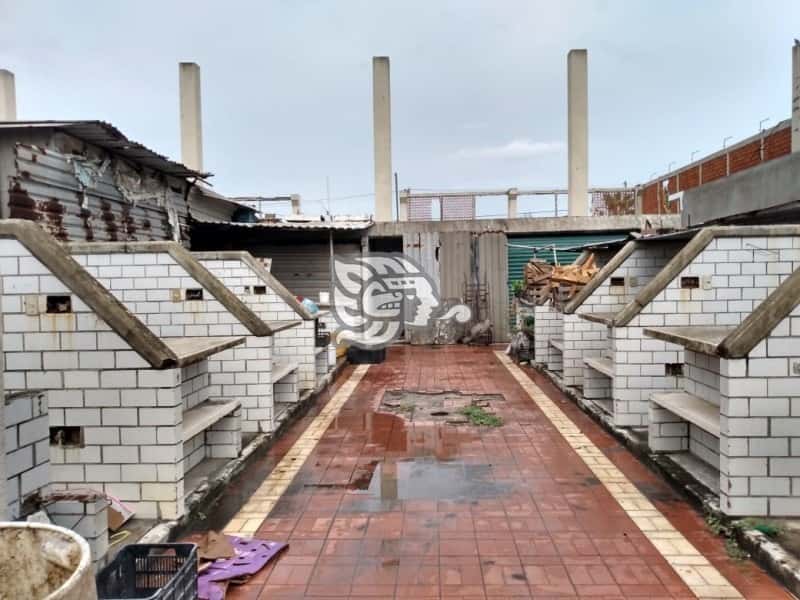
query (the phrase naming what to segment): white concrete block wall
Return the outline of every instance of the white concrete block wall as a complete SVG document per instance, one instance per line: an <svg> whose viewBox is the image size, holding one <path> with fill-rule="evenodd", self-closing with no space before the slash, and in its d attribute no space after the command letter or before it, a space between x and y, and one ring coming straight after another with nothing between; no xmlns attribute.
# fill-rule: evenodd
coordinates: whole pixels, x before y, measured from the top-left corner
<svg viewBox="0 0 800 600"><path fill-rule="evenodd" d="M558 353L557 359L560 366L561 360L560 353L550 345L550 339L563 339L563 314L552 306L546 305L534 307L534 358L535 362L546 366L553 362L555 358L552 353Z"/></svg>
<svg viewBox="0 0 800 600"><path fill-rule="evenodd" d="M737 325L790 274L800 266L800 237L721 237L713 239L700 254L624 327L615 327L609 332L616 371L613 388L615 424L622 426L647 426L648 396L654 392L674 390L681 386L681 378L667 375L665 365L669 363L684 363L683 347L648 337L642 331L647 327L706 325ZM681 288L682 277L697 277L701 285L696 289Z"/></svg>
<svg viewBox="0 0 800 600"><path fill-rule="evenodd" d="M606 355L608 348L607 327L603 324L587 321L581 318L576 314L563 314L563 384L572 387L583 387L584 358L595 357Z"/></svg>
<svg viewBox="0 0 800 600"><path fill-rule="evenodd" d="M25 499L32 494L45 494L49 491L50 477L50 462L49 429L46 393L39 391L30 391L11 395L5 401L5 450L4 455L7 466L6 481L8 514L13 520L21 517L21 507Z"/></svg>
<svg viewBox="0 0 800 600"><path fill-rule="evenodd" d="M662 244L654 243L638 245L633 251L610 276L606 278L590 296L577 309L576 313L614 313L619 311L635 298L638 293L657 275L682 246L678 243L671 242ZM583 378L586 371L583 359L600 356L613 356L613 336L606 325L581 319L576 315L565 315L564 336L564 384L573 387L583 387ZM647 409L647 396L641 402L646 415ZM611 285L619 279L623 279L625 285ZM637 425L640 423L617 423L619 425ZM625 402L632 400L628 394Z"/></svg>
<svg viewBox="0 0 800 600"><path fill-rule="evenodd" d="M174 258L164 251L143 251L138 253L76 254L72 256L78 261L156 334L162 337L191 337L246 336L245 344L214 355L207 359L209 367L208 388L203 394L205 398L222 398L241 401L243 409L242 427L247 433L269 432L273 430L272 413L273 409L272 390L270 375L273 350L273 336L255 337L206 289L195 280ZM239 270L222 283L245 301L243 274ZM202 289L203 300L186 300L187 289ZM276 319L275 314L261 315Z"/></svg>
<svg viewBox="0 0 800 600"><path fill-rule="evenodd" d="M108 547L108 512L109 500L104 497L98 497L85 501L61 500L46 506L46 512L54 524L73 530L84 538L89 544L92 560L96 570L104 565Z"/></svg>
<svg viewBox="0 0 800 600"><path fill-rule="evenodd" d="M758 344L745 360L720 360L721 434L721 506L728 514L737 515L749 514L779 516L800 516L800 396L800 308L795 308L791 315L780 323L765 340Z"/></svg>
<svg viewBox="0 0 800 600"><path fill-rule="evenodd" d="M47 389L50 427L79 426L83 442L72 447L50 446L50 453L53 488L89 487L109 493L132 505L140 517L147 518L172 518L183 513L182 495L183 473L180 468L182 408L181 369L153 370L126 342L57 279L16 240L3 238L0 242L0 257L3 261L1 306L3 311L3 347L6 366L6 389L13 390ZM72 313L47 314L44 310L48 294L71 296ZM91 259L101 262L110 256L96 256Z"/></svg>
<svg viewBox="0 0 800 600"><path fill-rule="evenodd" d="M247 304L256 314L266 321L293 321L303 318L268 285L244 261L227 259L204 259L200 262ZM277 333L274 337L273 357L275 361L287 360L298 363L299 372L299 385L301 390L313 389L317 382L317 367L315 355L315 341L314 320L303 320L300 325ZM245 429L250 431L246 418Z"/></svg>

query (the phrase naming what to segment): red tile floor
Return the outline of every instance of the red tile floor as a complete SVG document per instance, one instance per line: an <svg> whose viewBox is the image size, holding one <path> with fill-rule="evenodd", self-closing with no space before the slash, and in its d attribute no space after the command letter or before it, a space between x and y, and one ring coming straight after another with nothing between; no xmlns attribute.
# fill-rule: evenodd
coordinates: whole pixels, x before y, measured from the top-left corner
<svg viewBox="0 0 800 600"><path fill-rule="evenodd" d="M488 348L392 347L384 364L373 365L258 530L259 537L289 542L288 550L247 584L230 589L227 599L336 598L459 598L464 599L507 598L681 599L695 597ZM539 374L525 368L535 382L747 599L787 599L792 597L753 563L729 560L722 541L708 530L702 518L658 476L654 475ZM409 423L399 415L376 412L384 389L501 393L506 399L495 406L505 422L501 428L487 428L439 423ZM231 484L221 504L203 526L221 528L298 438L314 417L311 413L299 422L265 455ZM353 371L349 366L337 382L337 388Z"/></svg>

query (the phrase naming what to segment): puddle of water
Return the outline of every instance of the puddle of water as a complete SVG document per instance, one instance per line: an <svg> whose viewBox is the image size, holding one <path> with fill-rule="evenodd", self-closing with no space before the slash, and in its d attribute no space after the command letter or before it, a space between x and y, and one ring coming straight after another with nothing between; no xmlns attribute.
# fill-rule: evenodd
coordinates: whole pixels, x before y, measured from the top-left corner
<svg viewBox="0 0 800 600"><path fill-rule="evenodd" d="M461 461L440 461L434 457L382 462L376 465L370 481L361 492L355 490L341 509L354 512L372 512L389 510L402 500L432 500L471 501L496 497L509 494L512 488L511 484L495 482L492 478L492 466L487 464L468 464Z"/></svg>

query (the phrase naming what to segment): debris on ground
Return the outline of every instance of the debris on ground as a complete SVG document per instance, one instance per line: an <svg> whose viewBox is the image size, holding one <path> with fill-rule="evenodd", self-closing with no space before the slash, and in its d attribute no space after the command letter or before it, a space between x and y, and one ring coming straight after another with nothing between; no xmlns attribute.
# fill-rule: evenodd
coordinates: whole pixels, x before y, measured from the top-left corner
<svg viewBox="0 0 800 600"><path fill-rule="evenodd" d="M501 419L490 412L493 404L505 400L501 394L466 394L454 391L434 392L414 392L402 390L386 390L378 410L395 414L415 423L442 422L452 425L486 425L495 427L503 424Z"/></svg>
<svg viewBox="0 0 800 600"><path fill-rule="evenodd" d="M210 532L224 538L233 550L233 554L227 558L221 558L211 561L201 561L198 570L198 597L202 600L224 600L229 584L244 584L257 573L282 551L288 547L287 543L256 539L249 539ZM213 550L206 544L205 551L224 551L224 548L218 537L213 537L216 541Z"/></svg>
<svg viewBox="0 0 800 600"><path fill-rule="evenodd" d="M578 293L583 286L597 273L596 259L594 254L590 254L587 259L580 264L562 265L555 266L536 258L530 259L523 269L523 288L520 294L520 298L537 305L543 305L549 302L556 306L562 306Z"/></svg>

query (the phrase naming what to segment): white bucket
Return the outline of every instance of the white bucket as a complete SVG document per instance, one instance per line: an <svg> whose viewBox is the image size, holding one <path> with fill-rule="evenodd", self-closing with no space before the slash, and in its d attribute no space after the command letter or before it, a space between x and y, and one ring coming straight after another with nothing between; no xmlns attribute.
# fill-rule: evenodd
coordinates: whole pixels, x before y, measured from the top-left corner
<svg viewBox="0 0 800 600"><path fill-rule="evenodd" d="M36 523L14 522L0 522L0 600L96 600L96 590L89 545L85 540L72 531L55 525Z"/></svg>

